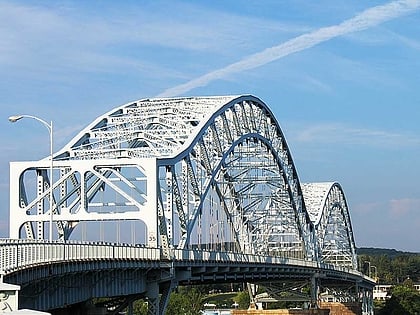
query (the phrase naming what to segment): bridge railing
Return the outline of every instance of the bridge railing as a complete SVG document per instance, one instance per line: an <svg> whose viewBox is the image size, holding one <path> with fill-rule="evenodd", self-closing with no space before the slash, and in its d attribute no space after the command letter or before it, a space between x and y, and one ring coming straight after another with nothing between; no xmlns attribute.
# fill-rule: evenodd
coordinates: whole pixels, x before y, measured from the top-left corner
<svg viewBox="0 0 420 315"><path fill-rule="evenodd" d="M150 248L138 245L119 244L95 242L91 243L65 242L67 243L55 242L19 240L0 239L0 272L7 274L13 271L20 269L28 268L32 266L42 265L50 263L65 262L104 260L141 260L160 261L161 251L157 248Z"/></svg>
<svg viewBox="0 0 420 315"><path fill-rule="evenodd" d="M173 259L177 261L208 261L231 262L254 263L282 264L292 264L300 265L302 264L314 266L318 263L315 262L299 259L288 258L284 257L279 257L267 256L251 254L228 252L218 251L210 251L194 249L193 250L177 249L172 250Z"/></svg>
<svg viewBox="0 0 420 315"><path fill-rule="evenodd" d="M134 260L141 261L167 261L169 258L162 258L162 249L145 247L141 245L108 243L100 242L51 242L40 240L22 240L0 239L0 272L4 274L8 274L17 270L53 263L87 261L107 260L120 261ZM199 263L212 262L255 264L290 265L314 268L330 269L349 273L358 274L359 272L344 267L312 261L300 259L249 254L228 252L209 251L194 249L189 250L185 249L170 249L171 256L169 260L180 263L185 262L195 262Z"/></svg>
<svg viewBox="0 0 420 315"><path fill-rule="evenodd" d="M173 261L200 261L234 263L262 264L300 266L310 268L316 268L326 270L331 270L349 273L356 275L360 275L359 271L350 269L346 267L302 259L274 256L268 256L251 254L228 252L208 251L198 250L172 249Z"/></svg>

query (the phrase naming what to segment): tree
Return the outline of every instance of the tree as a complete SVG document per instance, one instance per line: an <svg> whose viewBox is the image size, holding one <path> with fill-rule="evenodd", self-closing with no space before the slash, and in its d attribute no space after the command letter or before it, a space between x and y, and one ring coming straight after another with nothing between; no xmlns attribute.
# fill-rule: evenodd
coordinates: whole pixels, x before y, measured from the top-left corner
<svg viewBox="0 0 420 315"><path fill-rule="evenodd" d="M393 284L399 284L408 277L416 282L420 281L420 253L409 253L386 249L358 249L359 255L359 261L361 269L364 265L364 262L369 262L366 266L372 265L372 270L365 270L366 274L371 273L372 276L378 276L380 283ZM376 268L374 274L372 274L374 265Z"/></svg>
<svg viewBox="0 0 420 315"><path fill-rule="evenodd" d="M196 315L200 314L202 307L203 294L199 290L195 288L188 288L180 287L177 292L173 292L170 297L166 311L166 315Z"/></svg>
<svg viewBox="0 0 420 315"><path fill-rule="evenodd" d="M239 309L248 309L250 303L250 299L249 294L247 290L245 290L238 292L238 293L234 299L235 302L239 305Z"/></svg>
<svg viewBox="0 0 420 315"><path fill-rule="evenodd" d="M138 315L147 315L148 313L148 303L141 299L134 302L133 309L133 314Z"/></svg>
<svg viewBox="0 0 420 315"><path fill-rule="evenodd" d="M416 315L420 314L420 293L415 289L411 280L406 280L403 284L394 286L391 291L391 298L386 301L384 307L380 310L379 315Z"/></svg>

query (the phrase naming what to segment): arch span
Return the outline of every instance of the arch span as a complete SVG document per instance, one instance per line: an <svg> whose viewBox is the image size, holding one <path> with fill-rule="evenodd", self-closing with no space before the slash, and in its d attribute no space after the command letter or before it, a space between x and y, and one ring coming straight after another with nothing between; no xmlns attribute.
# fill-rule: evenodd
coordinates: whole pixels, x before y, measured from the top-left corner
<svg viewBox="0 0 420 315"><path fill-rule="evenodd" d="M161 194L161 206L167 213L165 218L172 218L180 227L180 234L169 233L169 238L173 244L180 247L210 244L216 248L229 249L237 247L242 251L254 253L298 256L314 258L313 229L304 205L297 175L292 159L282 132L276 120L266 105L260 99L250 96L241 96L215 107L197 126L193 133L181 147L178 153L158 161L160 173L160 189L170 194ZM192 235L199 235L193 240Z"/></svg>
<svg viewBox="0 0 420 315"><path fill-rule="evenodd" d="M330 185L324 199L325 206L319 206L319 217L314 218L312 206L306 206L308 196L301 186L291 154L279 124L268 106L254 95L224 96L145 99L120 106L99 117L84 129L61 150L54 155L54 183L49 182L48 160L11 164L11 238L45 239L51 211L54 217L54 239L84 238L96 228L82 227L90 222L114 222L117 230L115 240L105 239L105 241L121 241L123 237L132 243L144 243L150 247L161 246L165 248L199 248L302 258L340 263L332 258L337 248L331 245L338 239L329 239L332 225L346 225L339 243L345 245L346 255L341 252L347 266L349 258L353 265L354 243L347 206L341 187L336 183ZM113 233L105 233L99 225L97 234L88 240L98 240ZM48 209L49 190L52 186L54 196L53 209ZM33 181L25 181L25 174L29 170L35 173ZM36 182L37 189L30 188L30 182Z"/></svg>
<svg viewBox="0 0 420 315"><path fill-rule="evenodd" d="M357 269L358 262L357 261L356 250L348 205L342 188L340 184L336 182L325 182L323 183L302 183L302 189L307 209L313 223L315 227L320 254L320 261L345 266L353 269Z"/></svg>

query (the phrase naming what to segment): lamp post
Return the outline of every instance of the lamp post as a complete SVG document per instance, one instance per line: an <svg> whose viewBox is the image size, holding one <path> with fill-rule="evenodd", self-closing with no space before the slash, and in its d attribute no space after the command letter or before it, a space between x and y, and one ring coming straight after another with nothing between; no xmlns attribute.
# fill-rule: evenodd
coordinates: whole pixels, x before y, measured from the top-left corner
<svg viewBox="0 0 420 315"><path fill-rule="evenodd" d="M367 274L370 278L371 276L371 262L369 261L364 261L364 264L367 264L368 266L367 270L368 274Z"/></svg>
<svg viewBox="0 0 420 315"><path fill-rule="evenodd" d="M373 278L375 281L376 283L378 278L377 273L377 267L373 265L372 264L371 269L374 269L374 278Z"/></svg>
<svg viewBox="0 0 420 315"><path fill-rule="evenodd" d="M15 115L8 117L9 121L13 123L18 121L23 118L28 118L36 120L41 123L48 129L50 137L50 199L50 203L49 201L50 207L50 215L49 236L49 240L52 241L52 234L53 228L52 230L53 222L53 121L51 121L49 125L47 122L42 119L35 116L29 115Z"/></svg>

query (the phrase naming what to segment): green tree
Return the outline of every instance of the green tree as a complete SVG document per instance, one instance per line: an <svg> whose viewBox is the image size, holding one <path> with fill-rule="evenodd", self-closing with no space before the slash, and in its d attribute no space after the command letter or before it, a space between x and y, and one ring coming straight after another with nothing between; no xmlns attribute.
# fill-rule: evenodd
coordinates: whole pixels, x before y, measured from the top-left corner
<svg viewBox="0 0 420 315"><path fill-rule="evenodd" d="M192 288L180 287L177 292L173 292L170 297L166 311L166 315L199 315L202 308L203 295L197 288Z"/></svg>
<svg viewBox="0 0 420 315"><path fill-rule="evenodd" d="M243 290L245 291L241 291L232 299L239 305L239 309L248 309L250 303L250 299L249 294L247 290Z"/></svg>
<svg viewBox="0 0 420 315"><path fill-rule="evenodd" d="M399 284L409 277L411 279L416 282L420 281L420 253L410 253L393 250L383 249L358 249L362 252L359 255L359 259L361 271L365 265L371 265L371 269L370 272L372 277L378 276L379 280L379 283L394 284ZM364 271L368 274L369 270ZM367 264L364 262L370 262Z"/></svg>
<svg viewBox="0 0 420 315"><path fill-rule="evenodd" d="M133 314L138 315L147 315L148 311L148 303L141 299L134 302L133 309Z"/></svg>
<svg viewBox="0 0 420 315"><path fill-rule="evenodd" d="M420 315L420 293L415 289L411 280L406 280L403 284L394 286L391 291L391 298L386 301L384 307L379 311L379 315Z"/></svg>

